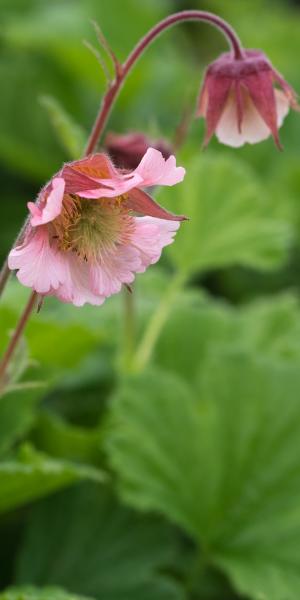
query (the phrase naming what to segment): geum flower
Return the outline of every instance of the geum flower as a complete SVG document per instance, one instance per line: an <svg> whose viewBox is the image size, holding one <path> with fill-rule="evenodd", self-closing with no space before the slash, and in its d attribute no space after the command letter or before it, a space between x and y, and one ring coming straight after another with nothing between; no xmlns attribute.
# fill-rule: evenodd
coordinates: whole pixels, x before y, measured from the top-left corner
<svg viewBox="0 0 300 600"><path fill-rule="evenodd" d="M214 133L220 142L233 147L239 147L246 143L255 143L263 140L272 135L278 148L281 148L279 139L278 130L288 112L290 107L299 110L294 90L274 68L269 60L260 50L244 50L243 58L237 59L230 53L223 54L207 68L198 104L197 115L206 118L206 133L203 145L207 145ZM281 89L273 88L277 84Z"/></svg>
<svg viewBox="0 0 300 600"><path fill-rule="evenodd" d="M148 266L159 260L163 247L171 243L180 223L186 217L173 215L161 207L140 188L157 185L171 186L183 180L186 171L181 167L176 167L175 156L170 156L166 161L158 150L149 148L137 168L132 173L125 173L115 168L106 154L96 154L65 165L42 190L36 203L27 203L31 216L22 244L10 251L9 266L11 270L17 270L17 277L22 284L31 288L41 295L51 295L78 306L88 303L100 306L107 297L120 291L122 284L130 284L134 279L136 273L144 272Z"/></svg>

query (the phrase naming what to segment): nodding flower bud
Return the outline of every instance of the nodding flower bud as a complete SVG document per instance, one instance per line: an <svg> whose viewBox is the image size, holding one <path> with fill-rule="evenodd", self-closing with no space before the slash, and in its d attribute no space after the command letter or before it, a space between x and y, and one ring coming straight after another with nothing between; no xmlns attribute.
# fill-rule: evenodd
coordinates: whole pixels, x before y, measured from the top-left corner
<svg viewBox="0 0 300 600"><path fill-rule="evenodd" d="M157 150L162 154L165 159L172 155L173 151L171 145L164 140L163 139L155 141L151 140L141 133L135 132L121 135L110 132L106 136L104 144L107 151L117 167L125 169L135 169L138 165L149 147L155 148Z"/></svg>
<svg viewBox="0 0 300 600"><path fill-rule="evenodd" d="M272 135L278 148L281 148L279 139L278 130L288 112L290 107L299 110L294 90L273 67L270 61L260 50L245 50L242 58L237 60L230 52L222 55L208 67L206 71L197 109L197 115L206 118L206 133L203 145L207 145L214 133L220 142L233 147L239 147L246 143L255 143L263 140ZM280 89L274 88L276 83Z"/></svg>

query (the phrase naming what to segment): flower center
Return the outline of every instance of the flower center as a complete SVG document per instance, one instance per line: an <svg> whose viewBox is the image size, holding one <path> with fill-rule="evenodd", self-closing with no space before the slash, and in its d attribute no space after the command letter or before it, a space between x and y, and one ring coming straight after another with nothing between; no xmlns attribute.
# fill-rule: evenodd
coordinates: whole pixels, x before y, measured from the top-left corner
<svg viewBox="0 0 300 600"><path fill-rule="evenodd" d="M122 197L114 198L85 199L74 195L65 195L61 214L49 225L51 238L57 241L58 249L62 251L72 251L85 261L98 261L108 253L114 252L118 244L124 244L129 241L134 225L134 220L122 206Z"/></svg>

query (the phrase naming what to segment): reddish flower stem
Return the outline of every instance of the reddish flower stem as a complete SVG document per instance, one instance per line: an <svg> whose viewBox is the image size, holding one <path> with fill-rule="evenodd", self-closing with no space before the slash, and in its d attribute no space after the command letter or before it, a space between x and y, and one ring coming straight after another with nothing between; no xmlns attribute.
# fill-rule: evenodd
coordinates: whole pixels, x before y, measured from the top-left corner
<svg viewBox="0 0 300 600"><path fill-rule="evenodd" d="M8 266L8 263L7 258L4 263L0 272L0 297L5 287L11 273L11 272Z"/></svg>
<svg viewBox="0 0 300 600"><path fill-rule="evenodd" d="M4 387L7 382L7 368L16 348L21 337L29 317L36 304L38 294L34 291L33 291L30 296L26 306L21 316L4 355L0 363L0 393Z"/></svg>
<svg viewBox="0 0 300 600"><path fill-rule="evenodd" d="M237 35L228 23L215 14L204 11L196 10L188 10L170 15L164 19L151 29L137 44L123 65L119 65L119 69L115 78L104 97L90 137L87 144L86 151L87 155L93 152L103 131L114 103L120 91L127 76L135 64L144 52L154 41L159 36L166 30L178 23L188 21L196 21L207 22L221 31L227 39L233 52L235 59L239 60L243 58L243 51L241 43Z"/></svg>

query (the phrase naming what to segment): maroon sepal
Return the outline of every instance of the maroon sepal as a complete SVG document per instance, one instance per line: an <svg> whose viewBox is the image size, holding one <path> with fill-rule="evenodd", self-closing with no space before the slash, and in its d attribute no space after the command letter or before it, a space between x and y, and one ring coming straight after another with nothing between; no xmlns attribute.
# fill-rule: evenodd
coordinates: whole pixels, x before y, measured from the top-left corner
<svg viewBox="0 0 300 600"><path fill-rule="evenodd" d="M155 202L149 195L140 189L134 188L129 192L128 197L125 201L128 209L141 214L145 216L151 216L156 218L169 220L174 221L179 221L188 220L188 217L181 215L176 215L168 211Z"/></svg>

